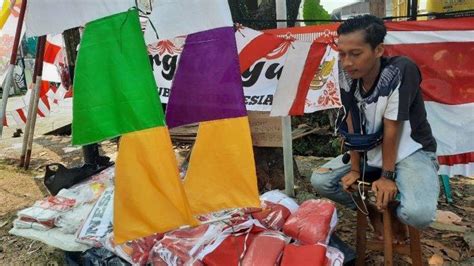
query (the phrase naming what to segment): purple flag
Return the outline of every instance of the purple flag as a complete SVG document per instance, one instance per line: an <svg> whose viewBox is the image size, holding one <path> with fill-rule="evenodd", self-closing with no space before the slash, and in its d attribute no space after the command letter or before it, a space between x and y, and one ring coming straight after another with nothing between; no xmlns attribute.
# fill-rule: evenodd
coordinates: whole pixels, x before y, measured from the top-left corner
<svg viewBox="0 0 474 266"><path fill-rule="evenodd" d="M172 85L171 92L166 113L166 121L169 128L192 123L228 118L242 117L247 115L240 72L238 55L233 27L223 27L188 35L184 47Z"/></svg>

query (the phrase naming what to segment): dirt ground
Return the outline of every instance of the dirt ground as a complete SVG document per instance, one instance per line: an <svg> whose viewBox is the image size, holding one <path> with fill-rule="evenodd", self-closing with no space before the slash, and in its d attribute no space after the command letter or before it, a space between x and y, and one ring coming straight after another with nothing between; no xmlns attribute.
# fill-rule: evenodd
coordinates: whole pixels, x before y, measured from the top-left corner
<svg viewBox="0 0 474 266"><path fill-rule="evenodd" d="M44 165L55 162L59 162L69 167L81 166L82 162L82 152L80 148L70 146L71 141L69 136L40 136L34 139L34 143L30 166L28 170L24 170L18 167L21 150L21 142L20 138L2 140L0 144L0 259L0 265L9 265L13 264L18 265L28 264L43 265L64 265L64 252L39 242L11 235L7 232L13 227L12 223L16 216L16 212L27 207L32 205L35 201L45 197L49 194L42 183L44 174ZM104 142L101 148L104 153L115 159L116 155L116 144L111 142Z"/></svg>
<svg viewBox="0 0 474 266"><path fill-rule="evenodd" d="M17 211L32 204L37 200L48 194L42 183L43 165L54 162L60 162L69 167L78 166L82 163L82 150L70 146L70 136L41 136L35 139L31 164L29 170L22 170L17 167L19 161L20 147L18 139L8 139L0 143L0 265L21 264L64 265L64 254L59 250L50 247L39 242L13 236L8 234ZM442 224L424 231L422 235L423 255L426 263L434 255L441 257L446 265L474 265L473 257L474 253L473 248L474 237L472 233L472 223L474 219L474 192L474 179L458 177L451 180L454 199L454 204L450 205L445 203L444 194L439 197L439 209L453 212L462 217L462 222L456 225L448 226ZM299 202L319 196L313 191L308 177L314 169L326 161L324 158L305 156L297 156L296 159L302 178L296 181L296 197ZM342 239L354 247L355 241L355 213L338 205L339 223L336 231ZM379 252L370 252L367 257L367 265L383 265L383 254ZM116 144L112 142L106 142L101 145L102 153L116 159ZM395 256L395 265L410 265L410 259L406 256ZM185 151L188 146L178 146L178 151Z"/></svg>

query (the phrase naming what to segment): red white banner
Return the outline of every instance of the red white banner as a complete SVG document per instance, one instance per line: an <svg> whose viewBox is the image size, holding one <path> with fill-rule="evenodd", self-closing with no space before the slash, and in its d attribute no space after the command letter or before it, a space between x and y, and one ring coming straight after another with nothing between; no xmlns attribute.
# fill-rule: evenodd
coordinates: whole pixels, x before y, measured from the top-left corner
<svg viewBox="0 0 474 266"><path fill-rule="evenodd" d="M64 54L62 54L64 45L61 35L56 35L52 36L48 36L45 48L43 67L42 82L40 88L40 96L38 104L38 117L45 117L49 115L53 104L57 104L61 101L68 97L68 90L66 90L64 86L69 86L69 82L63 79L67 76L60 72L65 70ZM26 94L19 103L14 106L7 106L6 118L4 122L4 126L22 126L26 125L29 101L32 91L31 85ZM60 87L56 87L58 83Z"/></svg>
<svg viewBox="0 0 474 266"><path fill-rule="evenodd" d="M278 36L272 33L261 32L246 27L238 26L235 34L238 50L246 106L247 110L256 111L271 111L274 104L276 90L279 85L281 98L278 105L282 107L273 115L298 115L341 106L338 88L338 80L337 53L331 49L326 49L326 42L303 41L287 36ZM168 40L163 40L147 46L161 102L167 104L170 93L170 89L173 77L178 64L185 37ZM287 99L286 94L288 88L291 88L291 99ZM295 76L294 69L297 65L301 70L299 74ZM285 64L289 63L295 63L288 67L285 75ZM320 70L320 74L313 80L314 74ZM279 82L282 74L284 78L283 82ZM307 47L304 51L297 47Z"/></svg>
<svg viewBox="0 0 474 266"><path fill-rule="evenodd" d="M474 18L455 18L424 21L386 22L388 31L385 41L387 55L406 55L415 61L421 70L423 81L421 86L429 121L438 144L437 154L441 166L438 173L452 176L457 175L474 176L474 142L469 140L474 134L474 75L472 70L474 59ZM331 40L337 36L336 31L339 23L306 27L270 30L266 32L283 36L290 35L301 40L310 41L314 40L323 41Z"/></svg>

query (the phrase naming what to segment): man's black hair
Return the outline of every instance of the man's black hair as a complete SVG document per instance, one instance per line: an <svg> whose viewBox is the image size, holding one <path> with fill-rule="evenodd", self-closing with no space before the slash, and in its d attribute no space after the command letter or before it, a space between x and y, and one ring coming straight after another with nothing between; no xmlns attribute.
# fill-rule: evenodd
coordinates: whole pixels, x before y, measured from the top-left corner
<svg viewBox="0 0 474 266"><path fill-rule="evenodd" d="M366 14L352 17L345 21L338 27L337 31L338 35L348 34L354 32L361 30L365 32L365 41L370 44L373 49L377 47L381 43L382 43L386 35L387 31L385 26L383 20L375 16Z"/></svg>

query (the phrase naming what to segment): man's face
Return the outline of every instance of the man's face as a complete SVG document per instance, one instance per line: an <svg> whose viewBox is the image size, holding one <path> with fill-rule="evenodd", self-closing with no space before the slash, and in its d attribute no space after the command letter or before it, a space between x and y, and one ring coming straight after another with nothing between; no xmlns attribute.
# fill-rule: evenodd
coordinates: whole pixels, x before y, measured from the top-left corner
<svg viewBox="0 0 474 266"><path fill-rule="evenodd" d="M339 55L343 68L349 75L353 79L363 78L370 74L373 71L378 71L375 67L377 62L383 53L383 44L381 44L374 49L365 40L364 32L362 30L340 35L338 41Z"/></svg>

